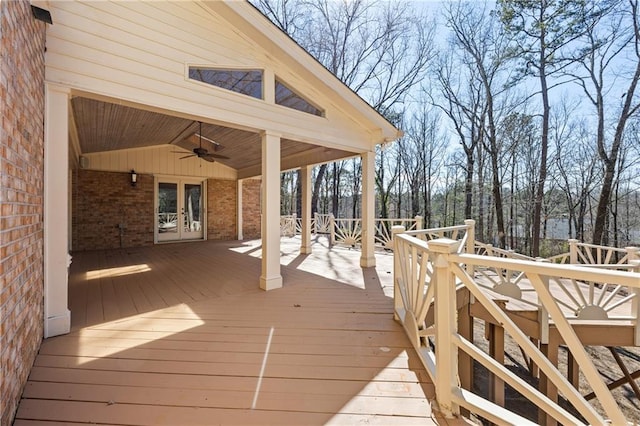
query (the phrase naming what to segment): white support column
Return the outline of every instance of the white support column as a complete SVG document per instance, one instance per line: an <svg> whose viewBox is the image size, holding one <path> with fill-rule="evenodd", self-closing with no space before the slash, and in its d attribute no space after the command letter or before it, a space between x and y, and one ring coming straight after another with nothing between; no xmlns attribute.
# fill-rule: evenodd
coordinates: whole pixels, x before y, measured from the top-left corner
<svg viewBox="0 0 640 426"><path fill-rule="evenodd" d="M262 137L262 212L261 219L262 227L261 231L262 245L262 271L260 279L260 289L269 290L282 287L283 283L280 268L280 136L269 132L263 132Z"/></svg>
<svg viewBox="0 0 640 426"><path fill-rule="evenodd" d="M375 234L375 183L374 179L375 167L375 152L366 152L361 155L362 161L362 250L360 263L362 267L374 267L376 263L374 252Z"/></svg>
<svg viewBox="0 0 640 426"><path fill-rule="evenodd" d="M302 221L301 238L301 243L300 254L312 254L311 241L311 178L312 166L306 166L301 168L300 173L301 179L302 197L301 216Z"/></svg>
<svg viewBox="0 0 640 426"><path fill-rule="evenodd" d="M237 225L237 240L243 240L243 180L239 179L237 182L237 221L236 219Z"/></svg>
<svg viewBox="0 0 640 426"><path fill-rule="evenodd" d="M68 234L69 221L68 200L69 196L68 185L69 168L68 159L69 140L68 135L69 90L47 84L45 91L44 174L44 338L70 333L70 311L68 307L68 268L70 263Z"/></svg>

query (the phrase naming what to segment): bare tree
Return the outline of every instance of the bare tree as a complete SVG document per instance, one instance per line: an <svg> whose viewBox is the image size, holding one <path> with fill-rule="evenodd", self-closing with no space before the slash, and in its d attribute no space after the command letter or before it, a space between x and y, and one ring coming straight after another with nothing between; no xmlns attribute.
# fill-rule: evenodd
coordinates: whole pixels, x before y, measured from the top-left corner
<svg viewBox="0 0 640 426"><path fill-rule="evenodd" d="M510 153L508 157L511 161L508 172L510 177L509 182L509 220L510 246L513 250L520 247L520 251L530 251L531 235L531 211L534 203L535 185L537 178L536 174L539 169L539 158L537 138L539 134L538 122L524 108L522 112L514 112L505 117L500 126L500 136L508 147Z"/></svg>
<svg viewBox="0 0 640 426"><path fill-rule="evenodd" d="M399 177L400 171L397 167L390 167L388 163L394 163L397 152L391 152L383 146L377 148L375 178L375 183L378 194L379 208L379 218L388 218L389 201L393 186Z"/></svg>
<svg viewBox="0 0 640 426"><path fill-rule="evenodd" d="M297 184L296 179L296 173L291 171L281 173L280 181L281 185L280 191L281 193L281 214L288 215L295 213L296 207L295 192L295 188Z"/></svg>
<svg viewBox="0 0 640 426"><path fill-rule="evenodd" d="M403 174L406 178L410 196L411 217L423 213L425 227L431 227L433 214L431 203L433 188L433 183L438 177L445 155L447 141L439 132L441 119L438 111L430 108L426 102L421 104L421 108L413 114L410 121L407 125L407 136L404 141L404 145L400 153L403 157Z"/></svg>
<svg viewBox="0 0 640 426"><path fill-rule="evenodd" d="M564 196L564 201L568 222L568 237L584 241L585 235L585 218L593 190L601 183L601 174L596 150L592 140L592 130L584 118L573 118L575 110L579 108L579 104L563 100L555 110L551 118L553 131L551 137L555 147L555 153L552 164L552 174Z"/></svg>
<svg viewBox="0 0 640 426"><path fill-rule="evenodd" d="M485 4L478 3L475 7L460 2L451 5L446 9L447 25L452 31L451 45L460 52L461 60L469 69L469 74L478 80L479 94L478 100L482 106L482 115L476 119L484 118L484 123L478 123L484 134L481 140L489 155L492 184L492 193L494 204L499 246L504 248L506 235L505 231L502 192L501 166L502 146L498 139L498 123L500 119L500 101L504 106L507 99L505 95L509 87L507 83L508 79L507 70L509 55L509 41Z"/></svg>
<svg viewBox="0 0 640 426"><path fill-rule="evenodd" d="M473 192L473 179L476 147L480 144L484 133L485 110L481 99L482 87L473 76L473 72L456 58L454 53L443 54L439 59L435 74L436 81L440 90L441 100L434 96L432 101L434 105L440 108L451 121L460 144L464 152L465 160L465 182L464 186L465 200L464 214L465 218L472 218ZM451 52L456 52L452 47Z"/></svg>
<svg viewBox="0 0 640 426"><path fill-rule="evenodd" d="M534 256L539 256L542 206L545 190L549 141L549 118L551 109L549 95L552 86L548 83L551 77L560 73L573 63L573 56L565 53L567 46L581 35L583 26L581 18L584 11L584 0L498 0L499 13L506 31L516 37L516 41L512 46L512 55L520 61L520 76L534 76L539 80L542 106L542 115L540 145L541 162L536 184L535 200L532 219L532 252Z"/></svg>
<svg viewBox="0 0 640 426"><path fill-rule="evenodd" d="M639 110L640 104L637 93L637 87L640 76L640 26L638 0L602 2L593 1L590 5L593 11L583 17L586 30L583 39L585 43L584 54L580 63L582 72L574 74L586 97L596 110L597 124L596 141L597 151L604 168L604 175L596 212L592 240L594 244L602 244L605 240L605 227L612 195L616 179L616 171L628 120ZM610 122L614 123L612 132L606 130Z"/></svg>

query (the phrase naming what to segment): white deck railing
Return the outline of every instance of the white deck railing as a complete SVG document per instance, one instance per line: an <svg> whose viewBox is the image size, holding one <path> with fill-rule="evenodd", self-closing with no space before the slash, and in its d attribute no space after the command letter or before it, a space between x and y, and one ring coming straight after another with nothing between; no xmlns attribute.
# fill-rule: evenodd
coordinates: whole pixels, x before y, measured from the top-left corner
<svg viewBox="0 0 640 426"><path fill-rule="evenodd" d="M362 219L358 218L352 219L335 218L332 214L317 214L316 212L311 222L311 229L314 234L328 234L329 236L331 245L340 245L352 247L360 246L362 239ZM378 218L374 220L375 230L375 245L389 250L393 250L393 241L392 228L395 226L402 226L405 230L421 230L423 221L421 215L414 218L392 219L382 219ZM281 235L290 235L290 224L292 220L295 225L295 232L299 235L302 231L302 220L294 214L281 216Z"/></svg>
<svg viewBox="0 0 640 426"><path fill-rule="evenodd" d="M295 214L291 215L282 215L280 218L280 236L286 236L291 237L296 235L296 230L297 226L296 215Z"/></svg>
<svg viewBox="0 0 640 426"><path fill-rule="evenodd" d="M558 390L590 424L602 424L606 421L594 409L498 304L487 295L486 288L496 291L506 282L520 290L515 296L530 303L540 313L543 343L550 323L554 326L580 366L586 380L599 400L608 419L614 424L625 424L626 420L576 334L571 323L582 320L594 321L592 314L581 316L581 312L596 312L597 319L611 319L610 312L627 305L628 312L618 317L635 325L636 344L640 344L638 321L640 314L640 273L599 269L516 258L501 252L496 257L486 245L484 255L474 254L473 221L469 221L464 226L396 234L394 268L395 311L434 382L439 409L449 415L457 415L461 406L497 424L534 424L529 421L461 387L459 377L458 352L462 351L530 400L547 414L563 424L584 424L580 420L538 390L528 384L476 346L472 340L457 331L456 291L465 287L473 297L474 303L480 303L496 322L501 325Z"/></svg>
<svg viewBox="0 0 640 426"><path fill-rule="evenodd" d="M633 247L619 248L603 246L586 243L582 243L574 239L569 239L569 252L554 256L549 258L550 262L564 264L574 264L591 265L605 268L622 269L627 269L632 261L640 259L639 247Z"/></svg>

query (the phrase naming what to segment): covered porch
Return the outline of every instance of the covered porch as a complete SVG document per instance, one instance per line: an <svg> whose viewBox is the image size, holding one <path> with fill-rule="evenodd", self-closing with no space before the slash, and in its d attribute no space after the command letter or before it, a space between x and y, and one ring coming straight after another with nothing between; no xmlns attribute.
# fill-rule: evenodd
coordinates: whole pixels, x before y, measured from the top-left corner
<svg viewBox="0 0 640 426"><path fill-rule="evenodd" d="M360 268L360 251L338 248L328 249L324 236L312 241L313 254L300 254L300 238L283 237L280 246L282 274L288 284L276 292L263 292L254 284L261 267L261 241L208 241L111 250L88 251L74 255L70 276L69 305L73 313L71 334L45 340L32 370L16 418L16 425L46 421L103 424L361 424L449 424L431 409L429 401L435 397L432 383L401 326L393 320L392 254L376 253L377 268Z"/></svg>

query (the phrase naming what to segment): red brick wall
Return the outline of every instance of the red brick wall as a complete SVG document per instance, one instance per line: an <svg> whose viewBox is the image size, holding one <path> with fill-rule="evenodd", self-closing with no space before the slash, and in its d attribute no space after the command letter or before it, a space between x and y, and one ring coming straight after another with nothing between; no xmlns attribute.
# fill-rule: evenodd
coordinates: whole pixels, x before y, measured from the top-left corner
<svg viewBox="0 0 640 426"><path fill-rule="evenodd" d="M0 249L0 426L11 424L20 396L43 336L43 230L44 70L45 24L32 18L29 1L0 1Z"/></svg>
<svg viewBox="0 0 640 426"><path fill-rule="evenodd" d="M136 187L131 186L129 173L121 173L77 169L73 174L72 205L72 247L74 251L81 250L106 249L152 245L154 238L154 176L138 174ZM124 225L121 239L119 224Z"/></svg>
<svg viewBox="0 0 640 426"><path fill-rule="evenodd" d="M243 199L243 239L250 239L259 238L261 235L261 222L260 199L261 180L257 179L248 179L243 181L242 195Z"/></svg>
<svg viewBox="0 0 640 426"><path fill-rule="evenodd" d="M207 238L213 240L232 240L237 239L237 181L209 179L207 183Z"/></svg>

